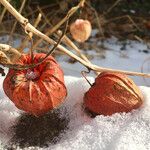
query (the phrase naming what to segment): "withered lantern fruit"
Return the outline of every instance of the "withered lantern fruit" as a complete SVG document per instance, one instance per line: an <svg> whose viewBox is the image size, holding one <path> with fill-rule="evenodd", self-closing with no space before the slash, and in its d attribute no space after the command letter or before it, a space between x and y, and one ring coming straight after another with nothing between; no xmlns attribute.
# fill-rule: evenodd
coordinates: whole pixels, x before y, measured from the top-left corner
<svg viewBox="0 0 150 150"><path fill-rule="evenodd" d="M18 70L10 69L4 81L3 86L4 90L6 94L9 98L16 106L18 108L36 116L40 116L57 107L63 102L67 94L67 91L64 82L64 77L62 69L60 67L52 56L48 56L41 64L37 66L32 69L22 70ZM22 55L18 62L18 64L23 65L31 64L31 59L30 55L24 55L26 54ZM45 54L40 53L38 54L34 54L34 56L33 63L36 64L40 59L45 57Z"/></svg>
<svg viewBox="0 0 150 150"><path fill-rule="evenodd" d="M116 73L102 72L95 80L95 82L87 92L85 93L84 97L84 101L85 109L86 107L89 111L95 113L93 114L111 115L118 112L130 112L131 110L139 108L143 102L143 98L142 94L139 89L132 80L125 75L123 74Z"/></svg>
<svg viewBox="0 0 150 150"><path fill-rule="evenodd" d="M70 32L72 36L77 42L81 42L81 43L86 41L89 37L91 34L91 29L92 31L91 23L87 20L79 19L78 18L75 22L70 25Z"/></svg>

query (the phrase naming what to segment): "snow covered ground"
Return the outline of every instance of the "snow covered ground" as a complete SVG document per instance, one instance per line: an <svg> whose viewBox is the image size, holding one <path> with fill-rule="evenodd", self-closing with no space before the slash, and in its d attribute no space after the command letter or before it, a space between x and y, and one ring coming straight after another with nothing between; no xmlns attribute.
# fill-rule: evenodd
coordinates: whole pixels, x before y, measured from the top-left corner
<svg viewBox="0 0 150 150"><path fill-rule="evenodd" d="M68 95L65 101L60 108L49 114L44 118L33 118L30 116L25 116L21 111L17 109L4 93L2 87L3 77L1 77L0 84L0 142L1 146L0 149L9 149L10 147L16 149L28 149L67 150L150 150L150 86L150 79L146 79L146 83L141 77L132 77L139 86L144 96L144 103L140 109L127 113L117 113L111 116L106 116L100 115L92 118L84 111L82 106L84 93L88 90L89 86L87 82L81 76L80 70L81 71L86 69L80 63L70 64L66 61L67 57L63 57L58 60L65 73L65 81L68 91ZM104 67L108 67L116 69L123 69L133 71L141 71L141 67L144 60L150 57L150 51L145 44L133 41L127 41L127 46L122 51L122 43L117 41L114 37L104 42L104 44L108 49L105 53L105 59L100 59L97 52L90 49L87 53L91 54L95 57L91 61L96 64ZM144 66L144 72L149 72L150 66L148 63ZM94 82L94 75L90 74L91 77L88 77L91 82ZM102 43L93 40L97 45ZM37 134L32 131L38 129ZM43 143L39 140L40 139L44 139ZM54 128L57 130L54 133ZM25 135L27 131L28 135ZM49 116L51 116L52 120Z"/></svg>
<svg viewBox="0 0 150 150"><path fill-rule="evenodd" d="M144 65L143 69L145 73L146 73L150 72L150 53L150 49L146 44L138 42L139 41L129 41L131 40L123 41L119 41L114 37L104 41L103 46L106 47L107 50L102 51L101 48L98 49L97 51L89 49L90 50L85 52L83 49L83 52L93 56L93 60L92 58L91 62L99 66L108 68L124 70L131 71L141 72L141 70L143 63L144 63ZM68 64L67 60L65 63L63 56L60 60L59 59L61 65L64 70L66 75L71 75L81 77L81 71L83 70L87 70L82 65L78 63L72 64ZM148 79L144 79L141 77L134 77L130 76L134 81L137 85L143 85L150 86L150 80ZM94 39L96 38L91 38L91 42L94 43L100 47L101 41L98 41ZM104 54L104 58L100 56L101 52L103 56ZM149 61L145 62L145 63L143 62L146 60L149 59ZM67 59L66 56L65 59Z"/></svg>
<svg viewBox="0 0 150 150"><path fill-rule="evenodd" d="M62 150L82 150L80 149L89 150L149 150L150 148L150 111L150 88L142 86L140 88L144 95L144 103L142 107L138 110L134 110L130 113L115 114L111 116L106 116L100 115L94 118L90 118L82 109L83 97L84 93L88 90L89 86L87 82L84 79L70 76L65 76L65 80L67 87L68 91L68 95L66 100L64 104L59 108L59 115L54 117L60 117L65 118L69 120L64 128L65 132L60 131L57 137L53 136L54 140L60 139L54 145L52 140L46 139L44 144L49 147L38 144L32 143L30 137L34 137L34 139L37 143L39 137L40 139L42 135L48 136L44 133L40 133L40 136L37 130L37 135L33 136L32 133L32 126L38 127L37 122L31 121L31 125L27 127L28 132L29 134L27 140L23 131L19 131L21 135L17 134L19 129L23 129L22 126L26 127L27 122L25 118L23 124L18 125L20 118L23 114L10 102L3 92L2 88L0 88L1 103L0 104L0 135L1 149L4 149L4 145L8 147L11 142L11 138L16 135L16 139L18 139L12 147L16 150L15 144L19 144L19 140L22 149L35 149ZM43 122L43 126L40 127L42 131L45 125ZM11 126L14 126L18 129L14 130ZM54 122L49 121L49 125ZM92 82L93 78L88 79ZM48 131L45 129L48 132L54 132L52 131ZM37 147L40 145L41 148ZM2 86L2 79L1 84ZM23 146L26 145L26 147Z"/></svg>

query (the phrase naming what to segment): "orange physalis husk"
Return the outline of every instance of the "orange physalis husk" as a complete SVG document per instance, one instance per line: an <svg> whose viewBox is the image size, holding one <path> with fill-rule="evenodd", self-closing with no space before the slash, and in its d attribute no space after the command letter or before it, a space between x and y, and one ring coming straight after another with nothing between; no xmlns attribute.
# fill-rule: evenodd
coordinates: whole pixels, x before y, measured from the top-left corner
<svg viewBox="0 0 150 150"><path fill-rule="evenodd" d="M118 112L130 112L131 110L139 108L142 105L143 101L143 97L141 92L139 89L132 80L125 75L124 74L114 73L105 72L98 75L98 76L95 80L95 82L87 92L85 93L84 98L84 104L87 109L92 112L96 114L109 115L111 115Z"/></svg>
<svg viewBox="0 0 150 150"><path fill-rule="evenodd" d="M72 36L77 42L82 42L80 43L84 42L90 37L92 29L91 24L88 20L79 19L78 18L75 22L70 25L70 32Z"/></svg>
<svg viewBox="0 0 150 150"><path fill-rule="evenodd" d="M57 107L63 102L67 94L67 91L64 82L64 77L62 69L60 67L52 56L48 56L41 64L37 66L32 69L23 70L19 70L9 69L9 71L4 81L3 86L5 93L16 106L18 108L36 116L40 116ZM22 55L18 62L18 64L23 65L31 64L31 58L29 54L25 55L26 54ZM34 54L33 63L37 64L40 59L45 57L45 54L39 53L41 54Z"/></svg>

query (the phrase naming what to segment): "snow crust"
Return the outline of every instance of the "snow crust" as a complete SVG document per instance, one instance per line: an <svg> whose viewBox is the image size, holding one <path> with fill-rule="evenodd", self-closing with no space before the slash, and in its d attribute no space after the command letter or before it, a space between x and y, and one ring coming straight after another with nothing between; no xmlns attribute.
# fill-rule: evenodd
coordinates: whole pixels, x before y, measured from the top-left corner
<svg viewBox="0 0 150 150"><path fill-rule="evenodd" d="M82 78L70 76L65 76L65 81L68 91L68 95L66 100L59 109L61 110L60 116L63 117L66 115L66 109L69 116L69 120L68 127L65 132L61 134L61 139L58 143L54 144L48 144L48 147L28 146L23 148L21 149L28 149L66 150L83 150L81 149L88 150L149 150L150 148L150 102L150 87L140 86L140 90L141 89L144 96L144 103L141 108L137 110L133 110L132 112L128 113L117 113L111 116L107 116L99 115L92 119L83 109L83 98L84 94L89 88L89 84ZM0 139L1 147L0 149L4 149L5 147L10 141L13 135L15 134L11 127L16 124L18 119L23 113L15 107L11 101L7 98L2 89L2 85L3 79L0 82ZM94 82L94 78L90 77L88 78L91 83ZM22 148L17 147L14 149L20 149Z"/></svg>

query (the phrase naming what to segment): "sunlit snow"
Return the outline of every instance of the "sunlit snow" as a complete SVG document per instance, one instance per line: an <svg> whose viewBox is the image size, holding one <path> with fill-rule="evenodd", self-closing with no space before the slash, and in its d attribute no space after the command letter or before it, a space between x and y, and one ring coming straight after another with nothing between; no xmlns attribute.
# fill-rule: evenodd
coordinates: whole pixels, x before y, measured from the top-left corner
<svg viewBox="0 0 150 150"><path fill-rule="evenodd" d="M23 112L17 109L14 105L6 96L3 91L2 85L4 77L1 77L0 84L0 139L1 149L12 147L15 149L32 149L65 150L149 150L150 148L150 89L149 85L150 83L149 79L143 80L143 77L132 77L139 86L144 96L144 103L140 108L129 113L117 113L111 116L107 116L99 115L94 118L92 118L84 111L83 106L83 97L85 92L89 89L89 85L84 78L82 78L80 71L86 69L80 63L70 64L62 58L58 60L64 71L65 75L65 82L67 87L68 93L66 100L59 109L53 110L55 111L59 110L59 117L65 118L67 120L64 126L64 131L61 130L57 138L56 136L50 141L49 139L45 140L43 145L28 141L31 135L29 134L29 138L26 139L21 131L19 133L23 135L17 135L18 141L12 142L12 138L17 134L13 127L20 128L20 126L25 126L26 121L19 125L18 124L19 120L24 114ZM121 43L116 43L116 39L114 38L103 43L108 47L108 51L106 51L106 59L100 59L96 56L96 52L92 52L95 53L95 57L91 61L96 64L104 67L108 67L116 69L124 69L130 71L141 71L141 67L144 60L150 57L150 53L146 53L140 52L146 49L148 49L147 46L142 43L137 42L133 41L128 41L125 51L121 52L120 53ZM38 138L47 133L39 133L39 131L33 140L38 141ZM92 84L94 81L94 74L90 74L88 78ZM145 72L149 72L148 64L144 69ZM44 132L44 122L40 129ZM21 145L19 140L24 140L24 145ZM29 125L28 129L30 134L31 129ZM53 124L53 122L49 121L49 124ZM33 122L35 121L31 121L31 127ZM35 123L39 122L36 119ZM57 119L57 112L55 116ZM122 54L125 57L121 57ZM45 129L46 132L49 129ZM48 133L53 132L53 130ZM55 141L54 143L51 141ZM57 125L56 128L57 131Z"/></svg>

